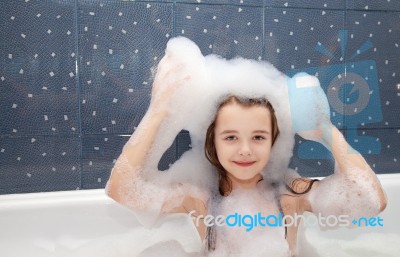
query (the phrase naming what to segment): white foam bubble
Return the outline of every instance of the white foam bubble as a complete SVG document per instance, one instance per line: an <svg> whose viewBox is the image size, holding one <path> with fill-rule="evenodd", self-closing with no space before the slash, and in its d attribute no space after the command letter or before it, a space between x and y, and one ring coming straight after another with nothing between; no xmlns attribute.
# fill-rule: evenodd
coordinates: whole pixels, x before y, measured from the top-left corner
<svg viewBox="0 0 400 257"><path fill-rule="evenodd" d="M142 215L148 220L142 222L150 224L155 220L162 207L162 203L168 198L176 200L172 204L178 205L184 195L188 194L202 200L206 203L218 200L208 198L217 192L218 183L216 172L204 156L204 145L207 128L216 115L217 106L230 95L247 98L257 98L264 97L270 101L275 111L280 133L272 149L269 162L263 172L264 179L269 182L281 182L298 176L297 172L287 168L293 153L294 133L299 132L293 128L293 124L288 85L295 79L299 89L310 88L316 89L315 99L324 94L317 79L306 74L290 79L268 63L240 58L228 60L215 55L203 56L196 44L185 38L179 37L169 40L166 51L166 57L174 64L183 64L182 69L177 72L179 76L190 75L191 79L184 83L172 97L168 118L163 121L151 149L148 153L144 166L140 168L141 178L134 182L126 181L127 197L136 198L139 194L142 198L134 204L147 205ZM360 182L353 188L348 179L335 176L323 182L326 186L320 186L314 195L313 204L320 213L333 214L343 211L357 215L355 206L348 204L345 211L343 207L362 192L364 196L357 207L365 206L376 200L376 196ZM281 231L268 230L263 236L229 232L217 242L222 246L212 254L219 256L233 251L241 256L250 256L269 251L274 256L288 256L288 246ZM179 132L184 129L190 132L192 148L183 154L180 159L170 166L168 170L163 172L158 171L157 166L163 154L171 145ZM253 193L247 191L246 194L236 193L220 202L220 209L215 210L223 213L234 212L239 207L254 213L260 205L259 192ZM314 126L323 119L329 118L329 108L325 98L311 106L297 120L301 126ZM335 204L327 200L333 191L338 195L342 194L342 199ZM306 119L310 113L315 113L315 119ZM272 200L265 205L276 207ZM265 235L269 237L268 244L265 244ZM243 237L248 239L245 244ZM363 178L357 176L358 181ZM145 214L150 210L150 215Z"/></svg>

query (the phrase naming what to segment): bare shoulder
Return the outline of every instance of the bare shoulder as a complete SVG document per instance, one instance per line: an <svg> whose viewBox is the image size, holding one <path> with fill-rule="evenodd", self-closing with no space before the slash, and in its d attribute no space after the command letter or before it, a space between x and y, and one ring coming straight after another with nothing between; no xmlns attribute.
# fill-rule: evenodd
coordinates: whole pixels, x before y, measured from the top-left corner
<svg viewBox="0 0 400 257"><path fill-rule="evenodd" d="M286 186L286 190L281 194L281 198L280 200L283 212L287 214L291 214L296 213L300 214L306 211L312 211L311 204L309 200L309 195L317 188L319 184L318 180L309 179L309 178L300 177L295 179L290 183Z"/></svg>

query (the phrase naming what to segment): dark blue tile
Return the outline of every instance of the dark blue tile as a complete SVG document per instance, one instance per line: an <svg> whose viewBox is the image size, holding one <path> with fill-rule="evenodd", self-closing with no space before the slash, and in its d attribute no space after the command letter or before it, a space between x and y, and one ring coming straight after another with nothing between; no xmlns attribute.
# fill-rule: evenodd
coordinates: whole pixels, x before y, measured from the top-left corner
<svg viewBox="0 0 400 257"><path fill-rule="evenodd" d="M368 163L376 173L399 173L400 151L400 129L360 129L358 130L350 130L346 131L346 138L349 144L358 151L363 154Z"/></svg>
<svg viewBox="0 0 400 257"><path fill-rule="evenodd" d="M83 170L82 175L82 188L86 189L93 188L101 188L105 186L115 162L121 153L125 144L129 139L131 135L89 135L83 137L83 148L82 166ZM171 145L165 152L159 161L158 168L161 171L167 170L171 164L173 164L176 160L176 143L180 135L179 133Z"/></svg>
<svg viewBox="0 0 400 257"><path fill-rule="evenodd" d="M341 131L345 136L348 143L356 150L363 155L367 162L375 172L380 174L387 173L399 173L400 151L400 129L361 129L359 130L351 130ZM317 143L310 141L306 141L296 135L294 152L290 167L298 171L303 176L326 176L332 174L334 169L335 164L331 154L325 149L321 151L324 148ZM300 147L305 145L305 148Z"/></svg>
<svg viewBox="0 0 400 257"><path fill-rule="evenodd" d="M334 160L332 156L329 151L325 147L318 143L311 141L305 140L297 135L296 134L295 141L295 145L293 151L293 156L289 165L289 167L297 171L301 176L308 177L312 177L327 176L332 174L334 169Z"/></svg>
<svg viewBox="0 0 400 257"><path fill-rule="evenodd" d="M8 137L2 136L0 139L0 162L1 166L0 177L0 194L19 193L46 191L71 190L80 188L80 139L75 136L42 136L36 135L31 137Z"/></svg>
<svg viewBox="0 0 400 257"><path fill-rule="evenodd" d="M190 133L187 131L183 131L178 135L177 140L177 153L176 155L178 160L186 151L187 151L191 149L192 148L191 144L191 140Z"/></svg>
<svg viewBox="0 0 400 257"><path fill-rule="evenodd" d="M265 5L267 6L280 7L286 7L293 8L291 7L300 8L306 8L327 9L339 9L344 10L346 6L346 1L342 0L329 0L331 1L323 0L316 0L312 1L306 0L265 0Z"/></svg>
<svg viewBox="0 0 400 257"><path fill-rule="evenodd" d="M357 82L348 86L346 98L346 126L350 128L396 128L400 127L400 121L398 113L400 106L400 73L397 68L400 67L400 42L399 38L400 30L399 24L400 18L399 14L388 12L366 12L352 11L347 13L347 20L346 27L348 30L348 51L347 68L349 75L355 77L347 82Z"/></svg>
<svg viewBox="0 0 400 257"><path fill-rule="evenodd" d="M284 72L291 77L296 73L301 72L306 72L319 78L322 88L327 92L331 92L332 83L339 77L344 76L345 70L344 58L341 51L339 39L341 30L343 29L344 12L340 11L303 9L283 9L267 8L265 11L265 49L264 59L272 63L280 70ZM336 94L328 93L328 99L331 106L331 117L332 123L341 128L344 122L343 111L341 104L337 104L337 100L343 98L343 91Z"/></svg>
<svg viewBox="0 0 400 257"><path fill-rule="evenodd" d="M203 54L206 55L213 53L229 59L237 56L241 56L245 58L256 59L261 58L262 54L262 22L263 11L261 7L256 7L224 5L208 5L176 4L176 35L188 37L196 43L200 48Z"/></svg>
<svg viewBox="0 0 400 257"><path fill-rule="evenodd" d="M400 2L396 0L383 0L379 1L373 0L347 0L347 9L354 10L380 10L395 11L399 11L400 9Z"/></svg>
<svg viewBox="0 0 400 257"><path fill-rule="evenodd" d="M78 133L79 129L78 114L78 100L76 88L76 61L74 11L74 3L70 1L27 1L23 2L17 1L7 1L2 3L2 28L0 34L1 41L0 108L0 133L8 135L41 134Z"/></svg>
<svg viewBox="0 0 400 257"><path fill-rule="evenodd" d="M155 66L163 55L168 39L173 36L172 17L173 4L165 3L148 3L142 2L108 1L100 4L96 1L81 1L78 9L79 39L79 57L82 122L84 134L108 133L119 134L131 133L143 116L149 104L151 88L151 67Z"/></svg>
<svg viewBox="0 0 400 257"><path fill-rule="evenodd" d="M89 135L83 137L82 144L82 189L99 188L104 187L109 177L111 171L115 162L122 151L123 147L130 137L129 135L125 136L107 135Z"/></svg>
<svg viewBox="0 0 400 257"><path fill-rule="evenodd" d="M258 6L262 7L264 4L264 0L178 0L175 2L180 3L187 3L196 4L199 6L201 6L201 4L211 4L228 5L232 5L251 6Z"/></svg>

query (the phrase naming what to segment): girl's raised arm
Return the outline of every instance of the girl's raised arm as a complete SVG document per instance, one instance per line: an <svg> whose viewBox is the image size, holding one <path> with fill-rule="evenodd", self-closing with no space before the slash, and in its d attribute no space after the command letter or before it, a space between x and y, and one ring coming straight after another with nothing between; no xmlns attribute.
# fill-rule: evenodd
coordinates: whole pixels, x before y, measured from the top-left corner
<svg viewBox="0 0 400 257"><path fill-rule="evenodd" d="M375 216L386 208L387 202L384 191L376 175L360 153L359 153L348 144L340 131L329 122L322 125L319 129L319 135L322 136L318 141L324 144L332 153L335 160L335 173L316 183L315 183L307 196L309 205L309 211L317 214L319 213L325 216L332 215L348 215L350 220L363 217ZM313 139L312 137L307 139Z"/></svg>
<svg viewBox="0 0 400 257"><path fill-rule="evenodd" d="M154 192L158 189L147 184L144 181L143 175L146 159L153 144L156 136L164 119L168 116L168 109L170 100L173 93L184 83L189 79L188 75L181 71L183 67L167 55L160 61L153 85L151 102L148 111L131 137L125 145L113 168L111 175L107 184L106 191L109 196L116 201L138 212L143 211L145 215L152 205L157 205L154 201L161 201L164 199L154 199L158 195ZM159 198L163 198L160 192ZM154 217L159 213L153 213Z"/></svg>
<svg viewBox="0 0 400 257"><path fill-rule="evenodd" d="M333 174L316 183L312 184L312 188L307 193L302 195L302 210L310 211L324 216L335 215L348 215L350 219L359 218L365 216L373 216L384 210L387 204L385 194L379 180L371 168L360 153L359 153L348 144L342 134L330 121L330 112L328 100L326 94L320 86L318 79L305 73L299 73L289 79L289 86L291 87L296 111L296 115L292 116L294 127L294 131L299 134L303 138L321 143L330 150L335 160L335 169Z"/></svg>

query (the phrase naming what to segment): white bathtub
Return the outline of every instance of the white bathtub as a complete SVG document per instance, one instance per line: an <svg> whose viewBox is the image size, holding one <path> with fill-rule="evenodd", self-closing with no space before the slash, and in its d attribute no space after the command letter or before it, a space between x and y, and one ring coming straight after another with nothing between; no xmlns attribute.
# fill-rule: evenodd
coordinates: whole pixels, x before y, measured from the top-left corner
<svg viewBox="0 0 400 257"><path fill-rule="evenodd" d="M104 190L82 190L76 191L7 195L0 196L0 257L12 257L77 256L132 256L130 249L136 249L144 246L135 244L134 236L127 237L130 231L139 226L138 222L131 212L115 203L104 194ZM303 256L332 256L336 257L353 256L400 256L400 224L397 220L400 216L400 174L379 175L388 197L388 207L380 216L384 221L384 227L349 229L345 228L337 230L322 232L316 227L308 227L302 230L303 239L302 244ZM331 255L328 247L346 249L339 254ZM383 252L374 253L372 248L382 248ZM375 243L387 245L379 245L370 248ZM171 230L171 234L177 233L176 229ZM141 234L135 236L144 239ZM164 256L173 256L166 252ZM325 249L325 253L320 252ZM391 254L396 251L396 255Z"/></svg>

